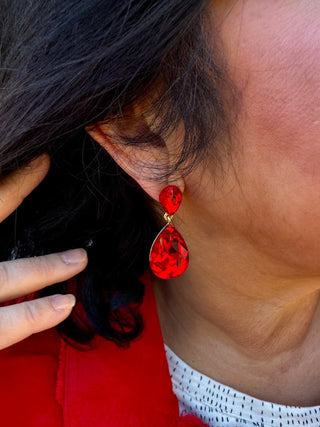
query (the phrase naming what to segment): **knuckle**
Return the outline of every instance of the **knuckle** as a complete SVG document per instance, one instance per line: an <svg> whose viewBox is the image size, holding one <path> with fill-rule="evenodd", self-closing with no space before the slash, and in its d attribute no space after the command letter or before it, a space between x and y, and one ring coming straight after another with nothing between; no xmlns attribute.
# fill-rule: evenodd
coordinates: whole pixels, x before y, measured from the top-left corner
<svg viewBox="0 0 320 427"><path fill-rule="evenodd" d="M8 324L8 322L4 319L0 318L0 350L7 347L8 345L13 344L14 340L13 342L12 340L14 334L12 332L12 325Z"/></svg>
<svg viewBox="0 0 320 427"><path fill-rule="evenodd" d="M41 276L45 280L49 278L52 274L52 266L50 262L49 261L47 256L41 256L43 257L38 257L30 258L30 260L29 261L33 269L35 274Z"/></svg>
<svg viewBox="0 0 320 427"><path fill-rule="evenodd" d="M2 341L3 340L6 333L5 323L3 318L1 316L0 318L0 341Z"/></svg>
<svg viewBox="0 0 320 427"><path fill-rule="evenodd" d="M9 271L8 264L4 262L2 263L0 263L0 288L9 283L9 275L10 277Z"/></svg>
<svg viewBox="0 0 320 427"><path fill-rule="evenodd" d="M28 324L31 328L32 330L36 330L39 326L40 318L41 318L40 313L36 304L35 301L29 301L31 302L24 303L24 313L25 319Z"/></svg>

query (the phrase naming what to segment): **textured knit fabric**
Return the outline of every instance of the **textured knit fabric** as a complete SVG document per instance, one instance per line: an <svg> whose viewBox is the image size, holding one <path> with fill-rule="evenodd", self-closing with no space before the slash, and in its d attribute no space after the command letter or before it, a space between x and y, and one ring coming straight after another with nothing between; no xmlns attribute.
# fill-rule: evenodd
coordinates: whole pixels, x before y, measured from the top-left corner
<svg viewBox="0 0 320 427"><path fill-rule="evenodd" d="M320 427L320 407L293 407L265 402L239 392L233 389L221 384L206 376L194 370L177 356L168 346L165 346L170 373L173 385L173 389L179 401L180 411L186 413L194 413L206 423L210 426L219 427L253 426L270 427L301 426Z"/></svg>

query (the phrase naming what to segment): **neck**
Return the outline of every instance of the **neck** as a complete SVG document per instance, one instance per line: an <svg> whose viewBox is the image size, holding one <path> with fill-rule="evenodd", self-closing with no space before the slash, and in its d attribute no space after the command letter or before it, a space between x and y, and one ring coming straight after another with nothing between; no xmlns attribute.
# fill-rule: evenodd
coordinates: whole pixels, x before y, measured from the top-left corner
<svg viewBox="0 0 320 427"><path fill-rule="evenodd" d="M316 345L319 329L317 320L320 315L318 308L320 281L318 277L303 277L285 269L250 248L225 242L225 250L215 242L215 249L203 247L194 251L189 269L184 275L170 282L155 282L155 293L165 342L183 359L197 370L223 383L261 399L289 405L309 406L320 403L320 395L319 378L314 373L315 368L319 372L319 352ZM192 246L199 248L199 242L191 242ZM203 254L215 254L205 258Z"/></svg>

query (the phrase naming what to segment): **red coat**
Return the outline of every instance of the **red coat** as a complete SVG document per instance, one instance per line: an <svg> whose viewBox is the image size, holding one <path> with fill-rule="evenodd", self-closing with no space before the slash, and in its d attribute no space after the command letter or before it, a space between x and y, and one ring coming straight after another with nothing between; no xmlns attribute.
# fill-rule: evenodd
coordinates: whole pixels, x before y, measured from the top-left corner
<svg viewBox="0 0 320 427"><path fill-rule="evenodd" d="M153 292L150 283L146 288L146 296L142 308L146 326L142 335L127 349L120 349L114 344L99 337L95 339L95 349L83 351L74 348L61 339L55 329L37 334L7 349L0 352L0 398L1 418L0 425L6 427L148 427L199 427L204 425L194 416L179 417L178 401L173 393Z"/></svg>

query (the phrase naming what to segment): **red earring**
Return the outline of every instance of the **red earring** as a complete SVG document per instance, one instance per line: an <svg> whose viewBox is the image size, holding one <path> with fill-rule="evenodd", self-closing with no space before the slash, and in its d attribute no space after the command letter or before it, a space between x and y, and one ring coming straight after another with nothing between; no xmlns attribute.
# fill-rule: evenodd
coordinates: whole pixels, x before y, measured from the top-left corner
<svg viewBox="0 0 320 427"><path fill-rule="evenodd" d="M171 223L174 214L180 206L182 199L182 194L179 188L173 185L165 187L160 193L159 198L160 203L165 211L164 218L167 222L167 223L159 233L155 239L150 250L149 261L151 269L155 275L162 279L171 279L179 276L187 269L189 262L189 252L186 243L181 235Z"/></svg>

